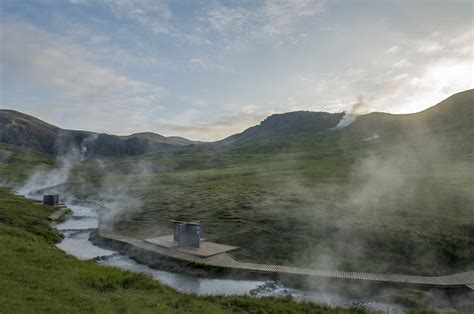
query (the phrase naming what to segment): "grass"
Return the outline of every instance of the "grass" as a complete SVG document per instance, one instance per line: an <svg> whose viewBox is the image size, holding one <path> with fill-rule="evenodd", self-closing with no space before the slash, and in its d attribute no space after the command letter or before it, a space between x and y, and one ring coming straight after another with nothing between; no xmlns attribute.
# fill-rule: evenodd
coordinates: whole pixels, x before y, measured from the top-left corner
<svg viewBox="0 0 474 314"><path fill-rule="evenodd" d="M51 212L50 208L11 194L6 188L0 188L0 287L2 292L0 296L0 313L83 313L87 312L102 313L317 313L363 313L363 309L353 308L349 309L331 308L303 302L298 303L288 299L242 297L200 297L179 293L162 285L143 274L133 273L99 265L92 261L80 261L56 248L54 244L60 237L59 233L50 227L46 218Z"/></svg>
<svg viewBox="0 0 474 314"><path fill-rule="evenodd" d="M283 141L262 141L258 144L209 149L197 148L193 151L151 155L135 158L110 161L100 168L93 161L76 168L76 182L88 172L87 179L67 186L67 190L80 196L99 199L117 209L124 208L114 216L114 225L117 232L143 238L171 233L168 219L202 220L204 238L241 247L234 257L243 260L283 264L295 264L320 268L359 271L394 272L430 275L446 274L473 269L474 224L472 187L474 183L471 152L459 133L423 134L380 133L377 140L365 141L371 134L346 134L336 131L288 138ZM149 171L149 165L160 165L174 170L170 172L160 173ZM143 164L143 171L127 171L127 166ZM105 177L96 176L101 171L110 175ZM122 169L112 176L113 170Z"/></svg>
<svg viewBox="0 0 474 314"><path fill-rule="evenodd" d="M446 274L472 269L474 238L474 198L471 192L474 180L469 147L459 144L460 133L442 134L430 141L432 134L404 135L387 132L374 141L364 141L370 134L343 134L339 132L319 133L287 138L283 141L263 141L258 144L225 148L202 149L164 154L156 154L135 158L111 161L100 169L91 161L76 169L76 180L87 177L86 182L67 185L68 192L76 193L80 196L100 199L115 208L124 208L114 218L114 228L118 232L142 238L171 233L168 219L201 220L203 237L217 242L234 245L242 248L233 255L240 260L308 266L355 271L395 272L430 275ZM94 178L94 173L124 168L131 165L143 164L145 171ZM146 169L149 164L165 166L175 170L165 173L155 173Z"/></svg>
<svg viewBox="0 0 474 314"><path fill-rule="evenodd" d="M16 146L0 143L0 183L7 184L21 182L27 179L31 171L32 171L36 168L41 166L46 168L54 166L54 159L50 156L28 149L21 148Z"/></svg>
<svg viewBox="0 0 474 314"><path fill-rule="evenodd" d="M360 271L412 273L426 275L448 274L473 269L474 253L474 193L473 142L474 130L466 114L453 120L457 124L437 123L433 130L396 128L348 129L279 138L263 138L257 142L228 146L199 145L174 151L154 153L132 158L86 161L75 167L68 182L62 186L62 193L101 201L115 210L106 216L117 232L143 238L171 233L168 219L201 220L203 235L206 239L241 247L234 255L240 260L309 266L319 268ZM101 267L92 262L80 262L56 249L53 245L58 236L44 221L49 209L7 194L6 190L1 190L0 204L1 258L0 282L6 292L0 296L1 312L28 312L36 305L39 310L60 312L77 311L145 312L161 311L306 312L329 311L329 309L308 304L296 304L290 300L256 299L243 297L221 298L198 298L173 292L144 276ZM21 184L37 166L54 167L54 161L51 157L13 146L0 144L0 175L3 182ZM418 305L425 292L414 291L403 297Z"/></svg>
<svg viewBox="0 0 474 314"><path fill-rule="evenodd" d="M282 139L264 139L256 143L233 146L212 147L200 145L174 152L157 153L131 158L84 162L75 168L62 193L68 193L105 202L116 210L112 223L117 232L142 238L171 233L168 219L201 220L203 225L203 234L207 239L241 247L234 255L239 260L284 264L295 264L320 268L359 271L394 272L429 275L447 274L472 269L474 238L474 197L472 193L474 178L472 146L469 140L474 134L461 128L440 132L403 132L388 129L376 131L379 138L370 141L374 131L348 133L343 130L287 137ZM51 167L53 161L46 156L8 146L14 157L0 169L10 177L25 178L36 163Z"/></svg>

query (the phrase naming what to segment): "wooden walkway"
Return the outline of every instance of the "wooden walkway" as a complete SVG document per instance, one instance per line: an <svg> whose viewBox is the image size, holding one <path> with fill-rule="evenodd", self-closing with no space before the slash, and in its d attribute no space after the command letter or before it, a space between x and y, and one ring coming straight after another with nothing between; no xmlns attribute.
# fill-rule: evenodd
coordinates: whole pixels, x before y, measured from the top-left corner
<svg viewBox="0 0 474 314"><path fill-rule="evenodd" d="M48 219L54 221L61 219L66 214L70 212L70 209L68 208L64 205L57 205L53 207L57 210L48 216Z"/></svg>
<svg viewBox="0 0 474 314"><path fill-rule="evenodd" d="M446 288L454 288L467 287L474 290L474 271L467 272L444 276L437 276L433 277L395 274L389 274L358 272L353 272L322 270L300 267L240 262L235 260L226 254L221 254L206 258L191 255L172 249L163 248L143 240L126 237L118 235L106 230L99 229L98 234L100 237L120 243L125 243L144 250L190 262L229 269L279 275L277 274L308 276L317 278L328 279L340 279L352 281L360 281L377 283L414 285L431 287Z"/></svg>

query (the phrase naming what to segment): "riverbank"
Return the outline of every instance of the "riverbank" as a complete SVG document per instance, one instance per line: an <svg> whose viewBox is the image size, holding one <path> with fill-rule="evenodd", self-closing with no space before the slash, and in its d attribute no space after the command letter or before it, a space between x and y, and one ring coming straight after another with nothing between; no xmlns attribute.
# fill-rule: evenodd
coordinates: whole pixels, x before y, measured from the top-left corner
<svg viewBox="0 0 474 314"><path fill-rule="evenodd" d="M325 285L316 287L306 287L296 286L294 281L289 282L270 274L245 270L231 270L227 267L220 267L216 263L230 262L234 264L239 263L226 254L215 255L203 260L208 261L214 261L213 265L205 265L202 258L179 251L173 251L166 255L166 251L155 252L156 247L148 242L143 242L137 239L129 239L131 243L120 241L128 238L108 232L109 238L105 237L106 230L98 229L99 221L97 213L102 208L101 204L90 201L69 200L68 203L73 212L67 220L54 226L66 237L57 246L67 253L82 259L95 259L101 264L147 274L162 283L180 292L198 295L235 295L272 296L312 302L323 305L348 307L359 306L371 311L398 313L405 313L405 307L397 304L393 304L390 298L383 298L379 301L374 300L370 295L368 286L355 286L353 291L358 293L348 293L347 285L338 291ZM95 246L89 240L94 239ZM111 241L110 236L116 240ZM296 283L301 283L300 279Z"/></svg>
<svg viewBox="0 0 474 314"><path fill-rule="evenodd" d="M362 313L367 311L359 308L337 308L318 305L307 302L296 302L287 298L256 298L245 296L225 296L201 297L180 293L163 285L146 275L98 265L94 260L82 261L65 253L56 247L55 243L61 240L61 234L50 226L47 217L52 213L53 209L22 197L12 195L7 189L0 188L0 246L2 250L0 257L0 287L3 291L0 295L0 312L5 313L43 312L62 313L75 313L100 312L105 313L128 312L153 313L230 313L234 312L309 313L344 313L355 312Z"/></svg>
<svg viewBox="0 0 474 314"><path fill-rule="evenodd" d="M162 260L172 260L174 264L189 264L192 268L205 269L211 272L220 273L224 275L241 277L246 275L254 277L259 276L268 277L272 279L283 277L295 280L303 280L309 277L313 280L324 281L325 286L330 281L340 281L371 285L399 285L453 289L472 289L470 285L474 285L474 271L467 272L444 276L433 277L397 274L392 274L322 270L301 267L248 263L236 261L225 253L206 258L192 255L172 249L161 247L143 240L128 237L116 234L109 230L97 229L93 234L93 238L96 243L100 243L104 246L112 246L120 250L125 250L130 255L146 264L152 264Z"/></svg>
<svg viewBox="0 0 474 314"><path fill-rule="evenodd" d="M208 258L203 258L178 251L159 247L142 240L116 234L106 229L99 229L89 232L87 228L96 228L97 222L82 223L75 219L69 223L55 226L60 229L69 228L84 228L97 246L92 246L89 241L78 239L84 247L89 246L85 251L108 248L108 255L98 259L101 263L126 269L147 273L160 281L180 291L202 294L243 294L281 296L288 296L321 304L336 306L361 306L367 309L392 313L405 312L407 308L433 307L442 310L453 310L457 307L452 305L450 294L454 294L454 303L459 304L458 298L463 296L467 291L463 284L454 293L450 290L425 287L426 283L439 283L445 287L451 287L455 281L466 277L464 275L445 278L438 278L397 275L388 275L388 279L396 280L405 287L387 287L383 277L377 274L318 271L313 269L300 269L292 267L243 263L237 261L225 254ZM78 201L74 207L74 215L84 215L84 208L77 208ZM89 200L85 209L89 211L91 206L101 206ZM62 248L69 252L74 245L70 244ZM312 276L302 275L301 271L309 271ZM421 280L417 287L410 288L417 280ZM353 280L362 276L364 280ZM77 256L77 252L70 252Z"/></svg>

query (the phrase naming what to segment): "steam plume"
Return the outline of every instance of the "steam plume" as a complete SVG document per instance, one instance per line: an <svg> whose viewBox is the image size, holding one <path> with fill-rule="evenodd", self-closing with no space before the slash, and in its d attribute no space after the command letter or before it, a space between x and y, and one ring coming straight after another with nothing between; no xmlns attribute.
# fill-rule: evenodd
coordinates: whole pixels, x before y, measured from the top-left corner
<svg viewBox="0 0 474 314"><path fill-rule="evenodd" d="M336 127L337 128L344 128L350 125L354 122L356 121L358 115L360 115L368 112L367 104L367 100L366 99L363 95L359 95L357 98L357 102L353 104L350 110L346 112Z"/></svg>

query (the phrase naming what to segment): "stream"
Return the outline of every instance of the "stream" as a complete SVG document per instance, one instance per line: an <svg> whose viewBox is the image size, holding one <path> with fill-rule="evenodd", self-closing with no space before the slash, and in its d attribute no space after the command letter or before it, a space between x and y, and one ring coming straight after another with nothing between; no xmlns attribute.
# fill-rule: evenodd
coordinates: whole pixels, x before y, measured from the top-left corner
<svg viewBox="0 0 474 314"><path fill-rule="evenodd" d="M131 271L145 273L163 284L181 292L199 295L243 295L268 296L292 296L294 300L303 300L326 305L347 307L357 305L372 310L394 313L403 313L406 309L400 305L376 302L369 299L358 299L346 297L336 293L294 289L272 281L245 280L195 277L190 275L170 272L151 268L146 265L137 263L126 255L122 255L117 252L93 245L89 240L90 233L99 227L99 219L93 206L66 204L72 211L72 215L64 221L56 224L55 227L64 235L64 239L56 245L61 250L82 260L96 259L98 263Z"/></svg>

